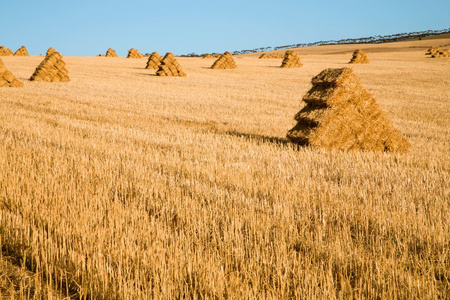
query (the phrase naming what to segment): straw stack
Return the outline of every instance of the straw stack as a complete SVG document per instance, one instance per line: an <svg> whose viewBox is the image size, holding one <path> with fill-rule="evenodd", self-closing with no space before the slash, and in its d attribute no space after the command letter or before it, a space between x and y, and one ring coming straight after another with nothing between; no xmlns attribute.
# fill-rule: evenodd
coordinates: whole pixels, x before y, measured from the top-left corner
<svg viewBox="0 0 450 300"><path fill-rule="evenodd" d="M284 58L281 65L281 68L298 68L302 66L303 65L300 60L300 55L292 50L287 50L284 55Z"/></svg>
<svg viewBox="0 0 450 300"><path fill-rule="evenodd" d="M284 58L284 54L280 53L272 53L270 54L264 53L259 56L259 59L280 59Z"/></svg>
<svg viewBox="0 0 450 300"><path fill-rule="evenodd" d="M370 60L368 58L366 53L361 50L357 49L358 50L355 50L349 64L366 64L370 63Z"/></svg>
<svg viewBox="0 0 450 300"><path fill-rule="evenodd" d="M153 52L149 57L147 62L146 69L159 69L159 67L163 58L159 53L155 52Z"/></svg>
<svg viewBox="0 0 450 300"><path fill-rule="evenodd" d="M0 58L0 87L23 87L23 83L16 78L6 67L3 63L3 62Z"/></svg>
<svg viewBox="0 0 450 300"><path fill-rule="evenodd" d="M62 58L61 54L58 52L53 52L45 57L45 58L36 69L34 73L29 80L34 81L59 82L66 82L70 81L67 70L65 67L65 63Z"/></svg>
<svg viewBox="0 0 450 300"><path fill-rule="evenodd" d="M213 58L213 56L211 54L207 53L208 54L204 54L203 57L204 58Z"/></svg>
<svg viewBox="0 0 450 300"><path fill-rule="evenodd" d="M410 146L407 140L394 128L389 120L383 113L373 97L363 87L351 68L341 68L339 69L326 69L312 79L312 87L302 99L307 105L297 113L295 117L297 125L287 133L287 137L293 142L302 145L310 145L329 149L334 148L346 151L351 150L390 151L402 152L407 151Z"/></svg>
<svg viewBox="0 0 450 300"><path fill-rule="evenodd" d="M215 61L211 67L211 69L236 69L237 67L233 58L230 52L227 51L222 55Z"/></svg>
<svg viewBox="0 0 450 300"><path fill-rule="evenodd" d="M450 50L448 49L440 50L439 48L439 51L437 51L431 55L431 58L435 58L450 57Z"/></svg>
<svg viewBox="0 0 450 300"><path fill-rule="evenodd" d="M117 55L115 50L111 48L109 48L106 53L105 56L108 57L118 57L118 55Z"/></svg>
<svg viewBox="0 0 450 300"><path fill-rule="evenodd" d="M156 73L157 76L182 76L182 77L186 76L186 75L172 53L168 52L161 61L161 63Z"/></svg>
<svg viewBox="0 0 450 300"><path fill-rule="evenodd" d="M12 56L14 54L12 50L8 48L7 48L4 46L0 46L0 56Z"/></svg>
<svg viewBox="0 0 450 300"><path fill-rule="evenodd" d="M29 54L26 47L24 46L20 47L14 54L14 56L29 56Z"/></svg>
<svg viewBox="0 0 450 300"><path fill-rule="evenodd" d="M143 58L143 55L137 50L133 48L132 48L128 51L128 55L127 58Z"/></svg>

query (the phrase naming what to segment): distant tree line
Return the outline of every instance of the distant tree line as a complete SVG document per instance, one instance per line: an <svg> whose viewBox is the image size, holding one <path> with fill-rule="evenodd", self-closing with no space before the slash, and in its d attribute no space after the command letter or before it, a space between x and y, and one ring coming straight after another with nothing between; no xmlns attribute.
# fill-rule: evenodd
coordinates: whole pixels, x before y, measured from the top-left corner
<svg viewBox="0 0 450 300"><path fill-rule="evenodd" d="M245 50L235 51L232 52L233 55L253 53L268 51L279 50L294 48L307 47L325 45L355 44L371 44L384 43L407 40L437 35L441 34L450 33L450 28L446 29L438 30L431 30L414 32L404 33L400 33L389 35L383 35L385 36L378 35L370 37L352 38L338 40L320 41L312 43L308 43L294 44L289 45L272 47L270 46L257 48L249 50ZM181 55L179 56L186 57L200 57L205 54L188 53L190 54ZM212 53L213 56L216 53Z"/></svg>

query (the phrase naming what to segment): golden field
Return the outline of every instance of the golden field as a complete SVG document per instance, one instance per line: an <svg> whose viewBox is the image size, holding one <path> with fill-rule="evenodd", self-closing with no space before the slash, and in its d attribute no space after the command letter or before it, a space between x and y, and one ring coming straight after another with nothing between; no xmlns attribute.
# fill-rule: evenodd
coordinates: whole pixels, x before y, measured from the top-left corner
<svg viewBox="0 0 450 300"><path fill-rule="evenodd" d="M210 70L213 59L177 58L187 75L183 78L153 76L154 71L144 69L147 58L64 57L71 81L67 83L29 82L29 78L43 57L1 57L7 68L24 84L24 88L4 88L0 90L0 242L2 249L0 269L0 298L168 299L179 298L206 299L310 299L375 298L380 299L449 298L450 288L450 59L431 59L424 55L427 47L449 45L450 38L375 45L324 46L298 49L304 67L296 69L280 69L281 59L257 60L260 53L235 57L237 70ZM286 132L296 123L293 118L302 106L301 99L310 87L310 79L326 68L338 68L351 66L364 86L375 98L394 125L411 143L410 151L404 154L328 151L312 148L298 148L285 141ZM369 65L347 65L355 48L366 50L371 61Z"/></svg>

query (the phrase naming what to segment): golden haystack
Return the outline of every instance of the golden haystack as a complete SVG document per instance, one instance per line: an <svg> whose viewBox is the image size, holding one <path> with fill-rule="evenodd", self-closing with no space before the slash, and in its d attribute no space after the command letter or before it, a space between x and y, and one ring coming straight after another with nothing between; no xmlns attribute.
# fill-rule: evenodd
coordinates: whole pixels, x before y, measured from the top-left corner
<svg viewBox="0 0 450 300"><path fill-rule="evenodd" d="M47 56L53 53L57 52L57 50L51 47L49 47L46 53L46 57Z"/></svg>
<svg viewBox="0 0 450 300"><path fill-rule="evenodd" d="M204 58L213 58L213 56L211 54L207 53L208 54L204 54L203 57Z"/></svg>
<svg viewBox="0 0 450 300"><path fill-rule="evenodd" d="M105 56L108 57L118 57L118 55L117 55L115 50L111 48L110 47L107 51Z"/></svg>
<svg viewBox="0 0 450 300"><path fill-rule="evenodd" d="M227 51L222 55L215 61L211 67L211 69L236 69L237 67L233 58L230 52Z"/></svg>
<svg viewBox="0 0 450 300"><path fill-rule="evenodd" d="M12 50L8 48L7 48L4 46L0 46L0 56L12 56L14 54Z"/></svg>
<svg viewBox="0 0 450 300"><path fill-rule="evenodd" d="M215 53L215 54L211 56L214 58L218 58L222 55L219 53Z"/></svg>
<svg viewBox="0 0 450 300"><path fill-rule="evenodd" d="M133 48L132 48L128 51L128 55L127 58L143 58L143 55L137 50Z"/></svg>
<svg viewBox="0 0 450 300"><path fill-rule="evenodd" d="M431 47L433 48L429 48L425 54L426 55L432 55L442 50L438 47Z"/></svg>
<svg viewBox="0 0 450 300"><path fill-rule="evenodd" d="M53 52L45 57L44 59L36 69L34 73L29 80L34 81L59 82L66 82L70 81L67 70L65 67L65 63L62 58L61 54L58 52Z"/></svg>
<svg viewBox="0 0 450 300"><path fill-rule="evenodd" d="M156 73L157 76L182 76L182 77L186 76L186 75L172 53L171 52L167 52L163 59L161 61L158 69Z"/></svg>
<svg viewBox="0 0 450 300"><path fill-rule="evenodd" d="M270 54L264 53L259 56L259 59L279 59L284 58L284 54L280 53L272 53Z"/></svg>
<svg viewBox="0 0 450 300"><path fill-rule="evenodd" d="M339 69L326 69L312 79L312 87L302 99L307 105L295 115L295 120L298 121L297 125L287 133L287 137L293 142L303 145L308 145L345 150L357 150L392 151L403 152L409 149L409 143L392 125L388 118L383 113L373 97L363 87L351 68L341 68Z"/></svg>
<svg viewBox="0 0 450 300"><path fill-rule="evenodd" d="M29 54L26 47L24 46L20 47L14 54L14 56L29 56Z"/></svg>
<svg viewBox="0 0 450 300"><path fill-rule="evenodd" d="M0 87L23 87L23 83L16 78L4 65L2 60L0 58Z"/></svg>
<svg viewBox="0 0 450 300"><path fill-rule="evenodd" d="M287 50L284 55L284 58L281 65L281 68L298 68L302 66L304 64L302 64L300 59L300 55L292 50Z"/></svg>
<svg viewBox="0 0 450 300"><path fill-rule="evenodd" d="M358 50L355 50L351 59L349 63L352 64L366 64L370 63L370 60L368 58L366 53L361 50L357 49Z"/></svg>
<svg viewBox="0 0 450 300"><path fill-rule="evenodd" d="M439 49L440 50L436 52L431 55L432 58L439 58L446 57L450 57L450 50L448 49L441 50Z"/></svg>
<svg viewBox="0 0 450 300"><path fill-rule="evenodd" d="M155 52L153 52L149 57L147 62L146 69L158 69L161 63L161 61L163 58L159 53Z"/></svg>

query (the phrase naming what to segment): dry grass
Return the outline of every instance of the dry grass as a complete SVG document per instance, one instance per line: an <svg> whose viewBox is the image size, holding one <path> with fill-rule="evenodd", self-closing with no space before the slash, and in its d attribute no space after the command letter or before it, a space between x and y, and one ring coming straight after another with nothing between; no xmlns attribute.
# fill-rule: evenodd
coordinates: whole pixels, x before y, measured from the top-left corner
<svg viewBox="0 0 450 300"><path fill-rule="evenodd" d="M396 127L411 142L411 150L405 154L327 151L310 148L295 148L285 142L285 134L295 123L293 117L300 108L302 97L310 87L311 78L323 69L347 66L349 52L336 47L333 51L343 54L316 54L310 49L301 69L280 69L278 61L258 60L256 56L237 58L239 69L220 72L209 69L210 61L199 58L177 58L189 77L157 77L144 68L146 59L117 58L113 61L94 58L64 57L71 75L69 83L27 82L42 57L4 57L5 66L26 84L20 89L3 88L0 94L0 236L3 255L13 258L65 295L112 299L179 298L341 298L449 298L450 204L450 119L448 61L424 58L424 48L398 53L384 52L370 53L371 65L354 65L354 71Z"/></svg>

